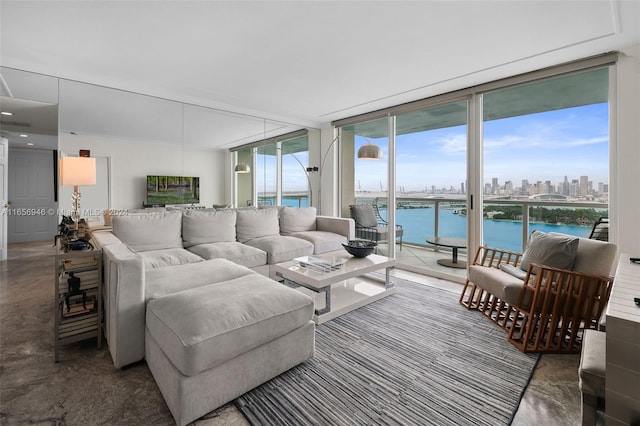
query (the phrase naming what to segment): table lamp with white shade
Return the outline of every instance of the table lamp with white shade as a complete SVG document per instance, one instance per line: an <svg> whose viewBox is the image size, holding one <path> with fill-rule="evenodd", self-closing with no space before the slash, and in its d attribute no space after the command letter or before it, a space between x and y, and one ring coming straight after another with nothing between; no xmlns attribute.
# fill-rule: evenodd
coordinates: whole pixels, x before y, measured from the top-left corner
<svg viewBox="0 0 640 426"><path fill-rule="evenodd" d="M81 157L62 157L60 163L60 171L61 185L74 187L72 198L73 211L72 216L73 220L77 223L80 218L78 213L80 206L80 201L81 195L78 189L79 186L92 185L96 185L96 159L94 158L79 156Z"/></svg>

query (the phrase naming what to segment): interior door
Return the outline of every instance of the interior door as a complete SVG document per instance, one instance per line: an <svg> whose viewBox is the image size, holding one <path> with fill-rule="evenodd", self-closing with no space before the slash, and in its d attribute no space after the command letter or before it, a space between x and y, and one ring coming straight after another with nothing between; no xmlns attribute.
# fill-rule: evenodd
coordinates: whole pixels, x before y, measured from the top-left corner
<svg viewBox="0 0 640 426"><path fill-rule="evenodd" d="M52 240L57 228L57 204L55 200L54 177L54 159L53 152L49 150L12 149L9 157L8 168L8 190L11 207L8 217L8 243Z"/></svg>
<svg viewBox="0 0 640 426"><path fill-rule="evenodd" d="M7 256L7 235L8 199L8 140L5 138L0 138L0 207L2 207L2 213L0 217L0 261L6 260Z"/></svg>

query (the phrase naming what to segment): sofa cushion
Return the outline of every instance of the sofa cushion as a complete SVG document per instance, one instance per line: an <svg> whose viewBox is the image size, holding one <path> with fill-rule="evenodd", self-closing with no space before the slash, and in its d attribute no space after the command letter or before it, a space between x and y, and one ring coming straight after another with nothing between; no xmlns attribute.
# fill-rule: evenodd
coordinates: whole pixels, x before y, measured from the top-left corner
<svg viewBox="0 0 640 426"><path fill-rule="evenodd" d="M267 264L267 253L257 248L234 241L235 242L222 242L205 244L189 247L188 250L206 259L212 259L221 258L226 259L243 266L251 268Z"/></svg>
<svg viewBox="0 0 640 426"><path fill-rule="evenodd" d="M352 205L351 208L351 213L355 222L360 226L367 227L376 227L378 225L376 216L372 206L370 205Z"/></svg>
<svg viewBox="0 0 640 426"><path fill-rule="evenodd" d="M161 211L163 212L144 213L112 217L113 233L124 243L137 252L175 248L183 248L181 235L182 223L182 211Z"/></svg>
<svg viewBox="0 0 640 426"><path fill-rule="evenodd" d="M169 268L157 268L145 271L145 302L178 292L189 289L231 280L256 273L250 269L232 262L225 259L212 259L190 264L185 264L176 266Z"/></svg>
<svg viewBox="0 0 640 426"><path fill-rule="evenodd" d="M236 234L235 230L236 222L236 212L230 209L224 210L212 210L207 211L195 210L188 210L184 212L182 222L182 236L184 247L188 248L195 245L222 242L231 242L236 241Z"/></svg>
<svg viewBox="0 0 640 426"><path fill-rule="evenodd" d="M314 246L309 242L299 238L288 236L275 235L266 237L252 239L244 243L250 246L255 247L267 253L267 264L275 264L291 260L294 258L313 254Z"/></svg>
<svg viewBox="0 0 640 426"><path fill-rule="evenodd" d="M236 236L238 241L244 243L252 239L270 236L279 235L280 231L278 217L278 210L274 208L266 208L264 209L240 209L236 210L237 214L236 225Z"/></svg>
<svg viewBox="0 0 640 426"><path fill-rule="evenodd" d="M280 213L280 232L284 235L289 235L293 233L307 231L316 231L316 211L315 207L301 208L296 208L285 206Z"/></svg>
<svg viewBox="0 0 640 426"><path fill-rule="evenodd" d="M194 376L273 340L309 323L313 315L314 303L312 298L258 274L254 274L215 285L200 287L170 295L153 301L147 306L146 323L148 331L174 366L187 376Z"/></svg>
<svg viewBox="0 0 640 426"><path fill-rule="evenodd" d="M303 232L299 232L291 233L290 236L303 239L313 244L314 248L313 254L318 254L330 252L330 251L343 250L342 243L347 243L347 238L342 235L330 232L318 231L307 231Z"/></svg>
<svg viewBox="0 0 640 426"><path fill-rule="evenodd" d="M145 266L145 270L174 266L191 263L200 262L204 260L203 258L187 250L180 248L174 248L172 249L154 250L137 253L142 257Z"/></svg>
<svg viewBox="0 0 640 426"><path fill-rule="evenodd" d="M524 281L513 276L497 268L475 265L469 266L469 280L486 291L504 301L512 305L517 305L521 291L524 285Z"/></svg>
<svg viewBox="0 0 640 426"><path fill-rule="evenodd" d="M579 369L579 387L583 394L593 395L601 398L605 398L606 349L606 334L595 330L584 330Z"/></svg>
<svg viewBox="0 0 640 426"><path fill-rule="evenodd" d="M528 271L529 265L533 263L561 269L572 269L578 248L578 238L562 234L548 234L538 231L534 231L531 235L525 251L523 255L520 267L523 271Z"/></svg>

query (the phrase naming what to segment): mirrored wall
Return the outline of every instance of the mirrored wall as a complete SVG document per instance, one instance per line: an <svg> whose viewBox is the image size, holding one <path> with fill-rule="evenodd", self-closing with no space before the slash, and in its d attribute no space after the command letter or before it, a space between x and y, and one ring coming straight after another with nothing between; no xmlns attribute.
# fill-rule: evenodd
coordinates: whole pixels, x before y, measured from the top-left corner
<svg viewBox="0 0 640 426"><path fill-rule="evenodd" d="M304 126L252 115L184 103L117 89L1 67L3 111L16 103L24 103L9 125L3 117L2 133L9 139L10 149L49 151L58 157L77 156L80 149L86 149L99 160L97 186L81 187L83 216L99 220L102 210L143 208L147 198L146 175L195 176L200 177L200 206L234 203L234 156L229 149L302 130ZM261 198L272 199L274 177L267 175L277 168L270 162L275 158L273 150L265 146L260 167L253 157L249 159L255 166L252 173L239 179L246 179L249 184L236 186L240 191L237 197L241 204L258 203L257 188L263 188ZM284 162L278 167L284 167L286 179L279 187L281 191L308 191L309 175L291 156L295 154L302 165L308 164L308 148L288 150L289 142L284 144ZM54 194L59 209L70 208L72 188L56 186ZM254 182L258 172L272 181ZM29 133L29 145L18 135ZM57 177L52 171L51 182Z"/></svg>

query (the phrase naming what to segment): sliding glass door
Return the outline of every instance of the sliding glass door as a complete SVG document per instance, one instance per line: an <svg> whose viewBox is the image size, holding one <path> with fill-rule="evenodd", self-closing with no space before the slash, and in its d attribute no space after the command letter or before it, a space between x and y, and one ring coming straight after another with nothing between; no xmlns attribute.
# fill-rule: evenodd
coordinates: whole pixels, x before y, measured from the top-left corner
<svg viewBox="0 0 640 426"><path fill-rule="evenodd" d="M467 220L467 99L400 114L396 118L396 223L403 228L403 249L396 252L397 261L407 268L423 268L442 275L462 275L466 273ZM456 254L454 263L454 250Z"/></svg>
<svg viewBox="0 0 640 426"><path fill-rule="evenodd" d="M483 235L485 244L518 252L522 250L531 231L558 232L587 238L597 218L608 215L609 140L608 68L605 67L542 80L489 92L483 94L483 166L484 174Z"/></svg>
<svg viewBox="0 0 640 426"><path fill-rule="evenodd" d="M609 177L609 85L610 57L581 65L572 64L487 84L335 122L341 133L341 214L349 217L349 205L366 203L376 206L382 223L391 215L402 229L402 246L396 243L395 256L400 267L460 280L466 277L466 267L480 244L518 252L522 251L533 229L588 237L594 222L608 215ZM385 154L382 161L364 163L356 158L358 147L368 143L379 145Z"/></svg>

